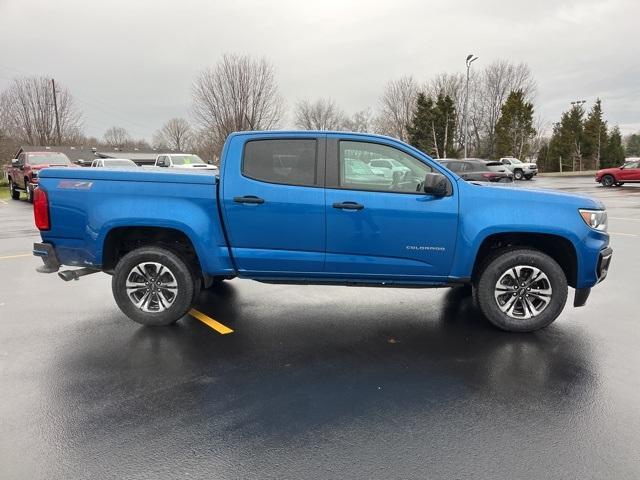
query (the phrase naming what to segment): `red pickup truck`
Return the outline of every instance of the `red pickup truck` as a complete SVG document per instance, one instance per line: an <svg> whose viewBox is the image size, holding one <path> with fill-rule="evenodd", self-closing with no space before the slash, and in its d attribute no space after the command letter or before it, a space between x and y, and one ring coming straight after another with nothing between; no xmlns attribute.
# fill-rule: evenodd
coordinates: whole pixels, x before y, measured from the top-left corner
<svg viewBox="0 0 640 480"><path fill-rule="evenodd" d="M6 174L10 189L11 199L18 200L20 196L20 192L24 192L27 196L28 201L33 202L33 190L38 184L38 172L44 168L54 166L58 167L63 166L72 166L69 158L63 153L51 151L43 152L23 152L19 154L18 158L12 160Z"/></svg>

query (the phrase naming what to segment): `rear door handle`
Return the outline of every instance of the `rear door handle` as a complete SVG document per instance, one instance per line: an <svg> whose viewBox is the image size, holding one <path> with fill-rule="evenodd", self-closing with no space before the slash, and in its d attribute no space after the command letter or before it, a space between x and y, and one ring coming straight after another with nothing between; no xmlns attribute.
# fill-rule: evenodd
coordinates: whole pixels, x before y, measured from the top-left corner
<svg viewBox="0 0 640 480"><path fill-rule="evenodd" d="M252 204L262 204L264 203L264 199L252 195L248 195L246 196L238 197L234 197L233 201L237 203Z"/></svg>
<svg viewBox="0 0 640 480"><path fill-rule="evenodd" d="M360 210L364 209L364 205L354 202L346 201L348 202L339 202L333 203L333 208L339 209L354 210Z"/></svg>

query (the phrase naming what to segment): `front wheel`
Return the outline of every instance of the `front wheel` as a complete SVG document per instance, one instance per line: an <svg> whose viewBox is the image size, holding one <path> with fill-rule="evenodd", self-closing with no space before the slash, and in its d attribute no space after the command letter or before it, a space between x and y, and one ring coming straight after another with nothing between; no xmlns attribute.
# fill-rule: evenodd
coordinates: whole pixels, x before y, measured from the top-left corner
<svg viewBox="0 0 640 480"><path fill-rule="evenodd" d="M138 323L149 326L162 326L172 324L181 318L190 310L195 294L195 285L192 271L182 258L171 251L156 247L141 247L126 254L117 264L112 279L112 291L117 304L127 316Z"/></svg>
<svg viewBox="0 0 640 480"><path fill-rule="evenodd" d="M13 200L19 200L20 196L20 191L16 188L16 184L11 179L9 182L10 195Z"/></svg>
<svg viewBox="0 0 640 480"><path fill-rule="evenodd" d="M554 259L538 250L519 247L514 247L498 251L486 261L477 280L474 284L474 296L481 311L490 322L497 327L510 332L531 332L548 326L559 316L565 306L568 290L566 277L562 269Z"/></svg>
<svg viewBox="0 0 640 480"><path fill-rule="evenodd" d="M601 180L601 184L605 187L612 187L616 182L615 183L615 178L611 175L604 175Z"/></svg>
<svg viewBox="0 0 640 480"><path fill-rule="evenodd" d="M523 171L518 169L514 171L514 179L517 180L522 180L524 176Z"/></svg>

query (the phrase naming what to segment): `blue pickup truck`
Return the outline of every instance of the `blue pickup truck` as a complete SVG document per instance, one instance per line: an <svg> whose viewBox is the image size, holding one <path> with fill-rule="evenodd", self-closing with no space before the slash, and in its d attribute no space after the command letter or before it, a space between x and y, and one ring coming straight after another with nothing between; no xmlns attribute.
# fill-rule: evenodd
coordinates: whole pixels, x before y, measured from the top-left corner
<svg viewBox="0 0 640 480"><path fill-rule="evenodd" d="M591 288L605 278L612 254L603 204L588 197L466 182L414 147L384 136L336 132L239 132L228 137L222 152L220 174L171 170L45 169L34 197L34 215L43 241L34 245L34 254L43 258L42 272L56 272L66 281L99 271L112 275L112 293L125 315L144 325L168 325L185 316L202 288L214 288L224 280L238 277L271 283L411 287L466 287L485 317L496 326L507 331L533 331L553 323L565 306L569 286L575 288L574 306L584 306ZM388 158L397 167L390 173L371 168L370 162ZM61 265L80 268L59 271Z"/></svg>

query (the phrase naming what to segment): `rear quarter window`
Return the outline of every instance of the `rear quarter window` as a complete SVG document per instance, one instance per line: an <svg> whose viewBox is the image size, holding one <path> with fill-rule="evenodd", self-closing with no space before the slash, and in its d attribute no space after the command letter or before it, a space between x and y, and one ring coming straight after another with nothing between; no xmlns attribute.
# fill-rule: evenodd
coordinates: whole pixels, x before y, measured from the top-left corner
<svg viewBox="0 0 640 480"><path fill-rule="evenodd" d="M266 140L253 140L245 143L242 165L242 175L257 180L272 183L302 186L316 186L317 141L313 139L270 139Z"/></svg>

